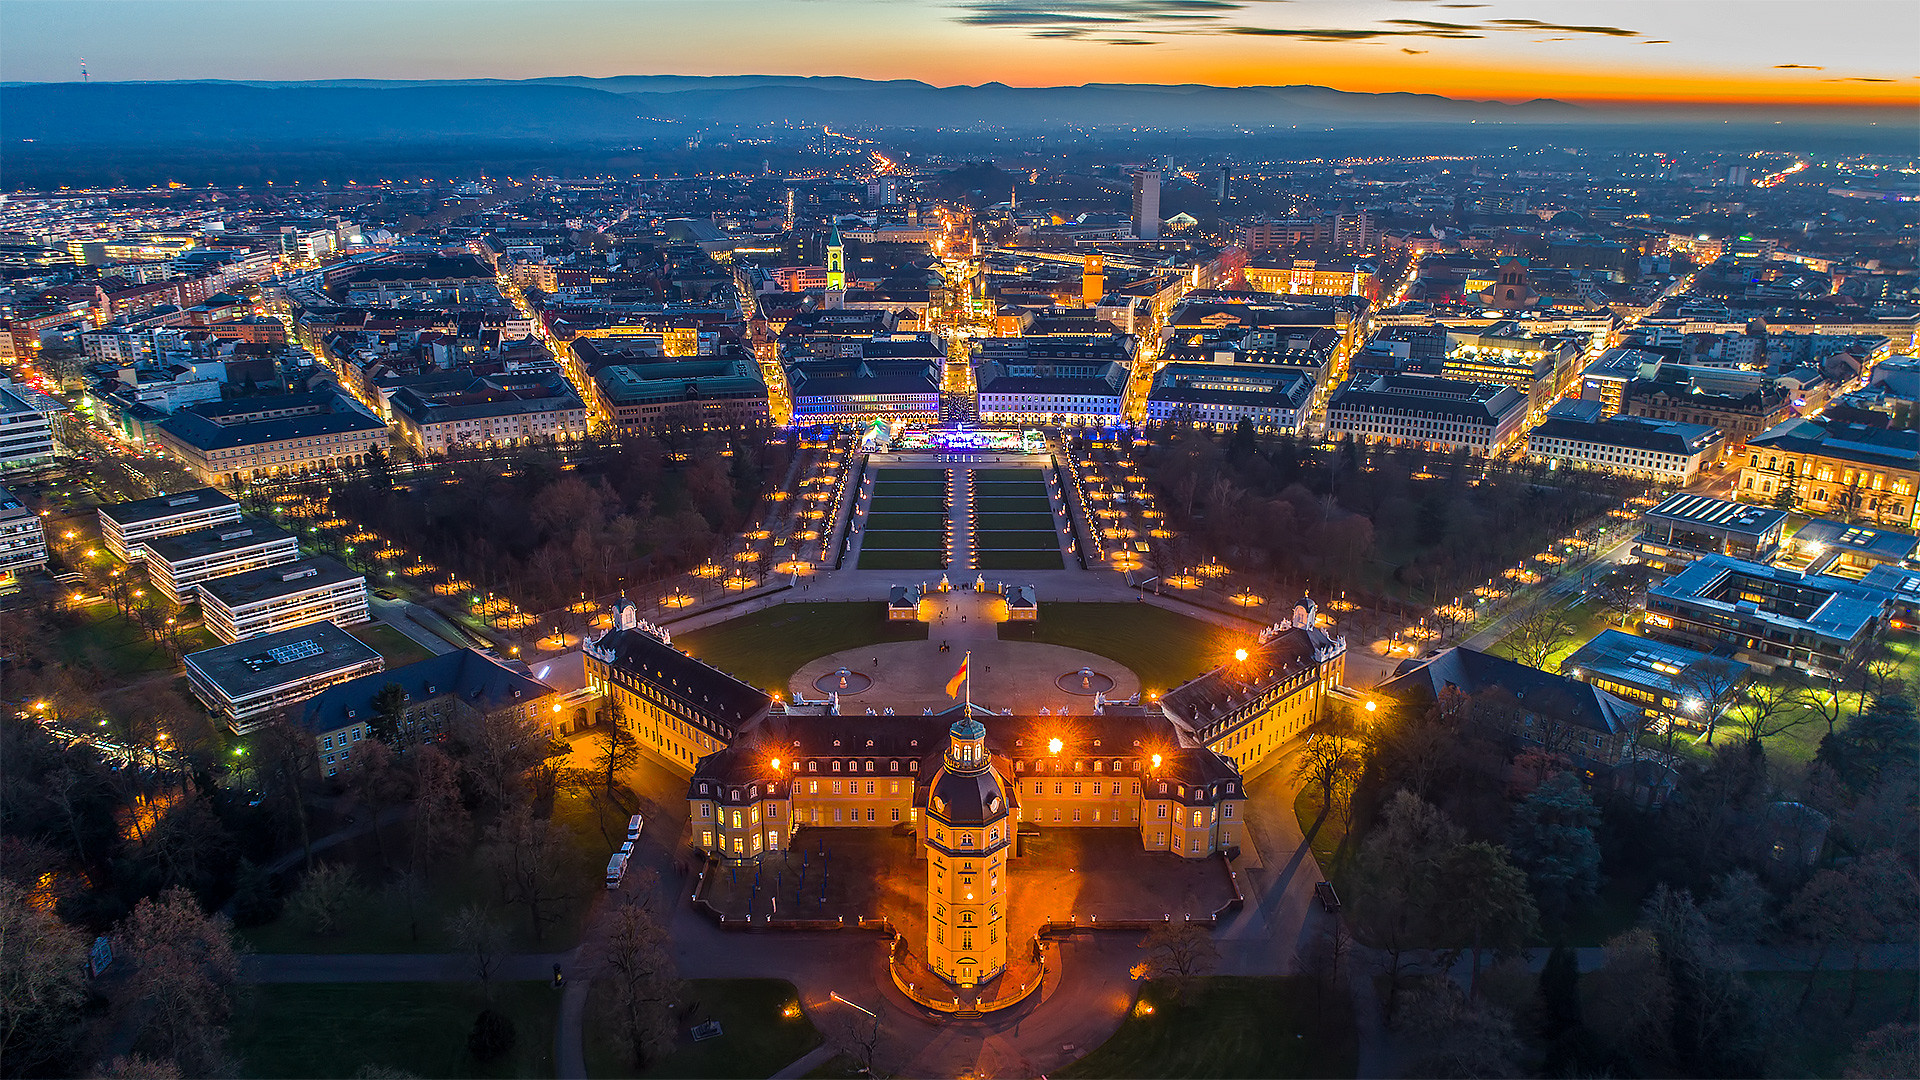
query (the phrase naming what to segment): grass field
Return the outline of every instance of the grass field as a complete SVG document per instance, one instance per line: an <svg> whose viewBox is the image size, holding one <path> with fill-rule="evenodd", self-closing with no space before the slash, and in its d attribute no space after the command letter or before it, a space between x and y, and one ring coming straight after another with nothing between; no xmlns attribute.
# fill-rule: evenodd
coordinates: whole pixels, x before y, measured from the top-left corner
<svg viewBox="0 0 1920 1080"><path fill-rule="evenodd" d="M1176 998L1165 984L1150 982L1142 990L1140 1003L1110 1039L1085 1057L1052 1075L1087 1078L1269 1078L1354 1076L1357 1065L1357 1036L1349 998L1342 992L1319 993L1315 981L1306 977L1246 977L1218 976L1194 980L1183 998Z"/></svg>
<svg viewBox="0 0 1920 1080"><path fill-rule="evenodd" d="M976 495L973 501L973 509L978 514L1016 513L1021 514L1051 514L1051 503L1043 496L994 496Z"/></svg>
<svg viewBox="0 0 1920 1080"><path fill-rule="evenodd" d="M1014 481L1043 483L1043 471L1038 469L1022 468L988 468L972 470L972 474L977 482L999 482Z"/></svg>
<svg viewBox="0 0 1920 1080"><path fill-rule="evenodd" d="M77 624L58 631L54 639L55 648L64 663L96 666L104 672L124 678L176 669L176 663L165 645L151 640L139 626L121 615L111 602L103 601L78 610ZM178 634L179 648L183 654L217 646L222 643L203 627L193 627Z"/></svg>
<svg viewBox="0 0 1920 1080"><path fill-rule="evenodd" d="M1244 644L1250 636L1144 603L1043 603L1035 623L1001 623L999 636L1005 640L1032 640L1075 648L1112 658L1138 675L1143 690L1163 693L1226 660L1237 643Z"/></svg>
<svg viewBox="0 0 1920 1080"><path fill-rule="evenodd" d="M358 901L349 907L338 933L318 937L288 913L266 925L240 930L241 937L258 953L398 953L451 951L455 946L444 926L447 918L467 903L490 906L508 932L511 948L522 951L560 951L575 945L594 890L601 886L606 859L614 847L607 839L624 836L626 813L605 802L597 808L580 793L562 790L554 800L553 817L572 831L569 847L556 873L564 879L581 883L581 887L552 907L558 919L546 925L537 941L524 908L501 906L498 880L481 859L479 837L463 845L431 873L419 911L417 940L404 910L382 892L383 873L378 846L371 835L359 837L315 857L321 861L353 866L363 891ZM385 827L386 845L391 856L404 851L407 838L403 824Z"/></svg>
<svg viewBox="0 0 1920 1080"><path fill-rule="evenodd" d="M875 482L872 496L876 501L904 497L939 497L947 494L947 485L943 483L908 483L889 481L883 479Z"/></svg>
<svg viewBox="0 0 1920 1080"><path fill-rule="evenodd" d="M595 1078L662 1078L758 1080L773 1075L823 1042L821 1033L804 1013L787 1017L784 1010L798 1002L797 990L789 981L774 979L691 980L682 999L696 1010L691 1017L684 1017L674 1050L644 1070L635 1070L621 1053L613 1033L594 1027L596 1001L607 992L604 982L595 984L588 1006L584 1048L588 1075ZM696 1044L687 1032L692 1025L709 1019L719 1021L723 1034Z"/></svg>
<svg viewBox="0 0 1920 1080"><path fill-rule="evenodd" d="M881 513L869 513L864 519L864 528L871 530L944 530L947 522L945 515L938 513L910 513L885 512Z"/></svg>
<svg viewBox="0 0 1920 1080"><path fill-rule="evenodd" d="M466 1042L474 1020L485 1004L479 988L470 984L404 983L261 983L244 991L232 1030L232 1050L242 1064L239 1075L258 1078L352 1077L365 1067L382 1067L425 1078L498 1077L545 1077L554 1075L554 1027L561 994L542 981L494 984L492 1007L513 1019L517 1035L513 1051L495 1062L480 1062L468 1052Z"/></svg>
<svg viewBox="0 0 1920 1080"><path fill-rule="evenodd" d="M948 510L947 502L943 497L925 496L909 496L883 497L876 494L869 508L869 513L891 514L910 513L922 513L935 515L944 518Z"/></svg>
<svg viewBox="0 0 1920 1080"><path fill-rule="evenodd" d="M926 639L927 627L919 622L889 622L883 602L785 604L675 636L675 643L694 656L753 685L783 692L793 673L809 661L834 652L884 642ZM893 554L909 556L921 553L902 552Z"/></svg>
<svg viewBox="0 0 1920 1080"><path fill-rule="evenodd" d="M1543 670L1551 672L1557 671L1562 661L1610 625L1606 609L1596 601L1563 606L1563 612L1571 629L1566 639L1555 648L1543 666ZM1507 638L1503 638L1487 650L1495 655L1512 658Z"/></svg>
<svg viewBox="0 0 1920 1080"><path fill-rule="evenodd" d="M945 556L939 551L881 550L862 552L856 564L858 569L869 570L940 570L946 568Z"/></svg>
<svg viewBox="0 0 1920 1080"><path fill-rule="evenodd" d="M388 670L430 658L434 654L396 628L385 624L371 623L350 628L348 633L381 654Z"/></svg>
<svg viewBox="0 0 1920 1080"><path fill-rule="evenodd" d="M1057 551L1028 551L983 550L975 552L974 561L979 570L1056 570L1064 568L1064 561Z"/></svg>
<svg viewBox="0 0 1920 1080"><path fill-rule="evenodd" d="M877 470L877 482L892 480L926 482L946 482L947 470L936 468L900 468L888 467Z"/></svg>
<svg viewBox="0 0 1920 1080"><path fill-rule="evenodd" d="M975 532L975 549L1006 551L1057 550L1059 546L1058 535L1052 531L1021 530L1015 531Z"/></svg>
<svg viewBox="0 0 1920 1080"><path fill-rule="evenodd" d="M943 550L946 537L944 531L928 530L879 530L867 529L862 534L862 550Z"/></svg>
<svg viewBox="0 0 1920 1080"><path fill-rule="evenodd" d="M995 531L1004 530L1029 530L1054 531L1055 523L1051 513L979 513L974 516L974 525L977 530Z"/></svg>

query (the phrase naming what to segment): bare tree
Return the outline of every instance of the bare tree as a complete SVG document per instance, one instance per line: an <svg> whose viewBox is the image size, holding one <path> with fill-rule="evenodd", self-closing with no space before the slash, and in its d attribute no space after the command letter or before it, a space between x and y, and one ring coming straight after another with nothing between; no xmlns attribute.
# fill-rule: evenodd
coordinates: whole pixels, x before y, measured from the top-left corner
<svg viewBox="0 0 1920 1080"><path fill-rule="evenodd" d="M507 902L525 908L535 941L541 940L546 926L559 918L558 905L573 896L565 866L571 830L549 819L538 818L527 807L517 807L502 815L489 831L485 854Z"/></svg>
<svg viewBox="0 0 1920 1080"><path fill-rule="evenodd" d="M406 756L412 779L412 803L410 869L417 875L423 875L440 854L457 847L470 831L469 817L462 802L457 765L435 745L417 747Z"/></svg>
<svg viewBox="0 0 1920 1080"><path fill-rule="evenodd" d="M173 887L154 899L142 900L118 929L119 954L130 970L116 996L122 1014L138 1033L133 1048L152 1052L177 1064L185 1074L207 1076L225 1071L226 1022L232 1011L231 989L239 977L239 951L225 916L203 914L190 892Z"/></svg>
<svg viewBox="0 0 1920 1080"><path fill-rule="evenodd" d="M85 970L86 946L83 937L48 911L29 904L23 890L0 877L0 999L0 1057L6 1058L8 1075L58 1074L77 1049L84 1028L83 1011L88 995Z"/></svg>
<svg viewBox="0 0 1920 1080"><path fill-rule="evenodd" d="M485 998L491 1001L491 981L505 957L508 945L506 930L488 909L477 903L470 903L460 908L447 920L446 928L456 947L467 959L474 977L481 985Z"/></svg>
<svg viewBox="0 0 1920 1080"><path fill-rule="evenodd" d="M382 866L390 865L380 818L391 808L404 802L407 792L408 777L388 744L378 738L363 740L354 758L352 768L348 775L348 788L362 809L369 817L369 824Z"/></svg>
<svg viewBox="0 0 1920 1080"><path fill-rule="evenodd" d="M1219 954L1208 928L1187 921L1177 922L1169 921L1149 932L1138 947L1149 952L1143 968L1146 975L1168 981L1176 996L1184 995L1190 981L1211 971L1218 964Z"/></svg>
<svg viewBox="0 0 1920 1080"><path fill-rule="evenodd" d="M1768 739L1817 722L1821 719L1820 713L1805 708L1805 698L1800 688L1789 686L1777 681L1766 681L1749 687L1743 703L1730 712L1743 731L1746 743L1757 746Z"/></svg>
<svg viewBox="0 0 1920 1080"><path fill-rule="evenodd" d="M1531 601L1517 612L1512 621L1505 643L1513 659L1527 666L1544 670L1552 656L1572 637L1573 627L1562 604L1556 599L1543 594Z"/></svg>
<svg viewBox="0 0 1920 1080"><path fill-rule="evenodd" d="M1724 657L1710 657L1692 665L1674 681L1680 697L1680 713L1697 719L1704 726L1706 741L1711 746L1714 732L1729 707L1738 699L1747 674L1745 665ZM1671 755L1674 726L1670 723L1668 727L1667 750Z"/></svg>
<svg viewBox="0 0 1920 1080"><path fill-rule="evenodd" d="M672 1041L674 1026L669 1006L681 996L682 988L667 935L647 903L619 903L612 916L606 954L606 975L613 991L606 1001L614 1031L626 1049L635 1068L646 1068Z"/></svg>
<svg viewBox="0 0 1920 1080"><path fill-rule="evenodd" d="M329 935L340 929L348 913L361 902L365 895L351 866L328 863L322 863L307 872L300 886L289 899L288 904L292 913L307 925L310 932L317 936Z"/></svg>
<svg viewBox="0 0 1920 1080"><path fill-rule="evenodd" d="M639 742L623 723L620 712L617 708L615 713L600 731L595 751L595 767L604 777L606 791L611 795L618 774L639 764L642 758Z"/></svg>

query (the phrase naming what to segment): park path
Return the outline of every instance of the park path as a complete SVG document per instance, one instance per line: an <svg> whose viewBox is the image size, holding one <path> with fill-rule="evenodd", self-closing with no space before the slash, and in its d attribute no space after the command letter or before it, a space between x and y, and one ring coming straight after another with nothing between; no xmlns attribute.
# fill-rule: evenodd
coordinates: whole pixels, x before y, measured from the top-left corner
<svg viewBox="0 0 1920 1080"><path fill-rule="evenodd" d="M952 574L962 575L974 569L974 527L972 471L967 469L951 468L947 472L950 508L948 526L950 539L948 568Z"/></svg>

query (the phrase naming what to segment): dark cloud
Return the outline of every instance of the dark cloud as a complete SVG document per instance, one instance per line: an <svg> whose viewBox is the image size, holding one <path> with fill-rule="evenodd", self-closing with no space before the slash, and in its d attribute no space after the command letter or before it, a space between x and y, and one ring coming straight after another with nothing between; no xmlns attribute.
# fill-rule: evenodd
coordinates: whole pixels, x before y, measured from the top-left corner
<svg viewBox="0 0 1920 1080"><path fill-rule="evenodd" d="M1380 38L1403 37L1463 39L1481 38L1485 35L1450 31L1411 29L1279 28L1267 27L1236 26L1224 28L1225 33L1247 36L1292 38L1305 41L1326 42L1369 41Z"/></svg>
<svg viewBox="0 0 1920 1080"><path fill-rule="evenodd" d="M1850 83L1891 83L1897 81L1891 78L1871 77L1839 77L1819 80L1823 82Z"/></svg>
<svg viewBox="0 0 1920 1080"><path fill-rule="evenodd" d="M1780 69L1822 70L1825 70L1822 66L1795 64L1776 64L1773 68Z"/></svg>
<svg viewBox="0 0 1920 1080"><path fill-rule="evenodd" d="M1403 47L1399 51L1409 55L1425 55L1429 50L1419 50Z"/></svg>
<svg viewBox="0 0 1920 1080"><path fill-rule="evenodd" d="M1653 39L1642 42L1642 44L1657 45L1672 44L1672 41L1664 39Z"/></svg>
<svg viewBox="0 0 1920 1080"><path fill-rule="evenodd" d="M964 24L1000 27L1041 27L1063 25L1124 25L1213 20L1248 6L1239 0L1057 0L1051 3L1037 3L1032 0L968 0L956 6L962 10L956 20Z"/></svg>
<svg viewBox="0 0 1920 1080"><path fill-rule="evenodd" d="M1639 32L1616 27L1595 25L1574 25L1553 23L1530 19L1496 19L1485 24L1483 28L1493 30L1510 30L1518 32L1549 31L1615 37L1639 37Z"/></svg>

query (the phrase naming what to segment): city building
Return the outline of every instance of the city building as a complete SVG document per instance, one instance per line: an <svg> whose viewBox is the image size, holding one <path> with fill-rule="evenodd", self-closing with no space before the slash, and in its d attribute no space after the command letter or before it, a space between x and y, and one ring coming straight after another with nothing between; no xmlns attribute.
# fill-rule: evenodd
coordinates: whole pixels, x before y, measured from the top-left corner
<svg viewBox="0 0 1920 1080"><path fill-rule="evenodd" d="M41 396L27 388L14 386L0 379L0 472L37 467L52 463L55 451L53 422L39 400Z"/></svg>
<svg viewBox="0 0 1920 1080"><path fill-rule="evenodd" d="M1528 454L1556 465L1579 466L1645 478L1664 484L1684 487L1719 453L1721 438L1718 429L1635 417L1616 417L1605 420L1587 418L1564 406L1590 405L1597 416L1599 403L1563 403L1550 410L1547 418L1528 432Z"/></svg>
<svg viewBox="0 0 1920 1080"><path fill-rule="evenodd" d="M555 688L472 648L455 650L407 665L364 675L334 684L306 700L299 722L313 738L324 776L334 777L351 771L355 752L364 740L378 737L398 752L445 735L459 719L502 716L552 735L556 729ZM400 690L401 710L390 718L381 716L380 698L390 685Z"/></svg>
<svg viewBox="0 0 1920 1080"><path fill-rule="evenodd" d="M0 487L0 591L9 591L16 586L20 573L43 568L47 562L46 540L42 520L4 487Z"/></svg>
<svg viewBox="0 0 1920 1080"><path fill-rule="evenodd" d="M383 669L381 655L332 623L321 622L188 654L183 658L190 690L237 734L244 735L332 685Z"/></svg>
<svg viewBox="0 0 1920 1080"><path fill-rule="evenodd" d="M982 423L1110 426L1119 424L1127 370L1117 363L1108 363L1099 375L1014 375L999 363L985 363L977 377L979 418Z"/></svg>
<svg viewBox="0 0 1920 1080"><path fill-rule="evenodd" d="M1633 554L1657 573L1675 573L1703 556L1714 555L1763 562L1770 560L1778 550L1789 514L1776 509L1681 492L1673 494L1641 514L1641 530L1634 540Z"/></svg>
<svg viewBox="0 0 1920 1080"><path fill-rule="evenodd" d="M1852 577L1863 575L1882 565L1911 566L1920 550L1920 538L1911 533L1856 525L1816 518L1806 522L1787 542L1786 551L1795 561L1789 565L1804 572ZM1788 565L1784 557L1775 564Z"/></svg>
<svg viewBox="0 0 1920 1080"><path fill-rule="evenodd" d="M1650 636L1695 648L1727 653L1751 667L1773 669L1786 667L1824 678L1836 677L1856 661L1888 616L1892 598L1885 592L1854 581L1709 554L1648 590L1644 628Z"/></svg>
<svg viewBox="0 0 1920 1080"><path fill-rule="evenodd" d="M239 502L224 493L210 487L99 507L97 512L103 541L109 550L122 561L135 562L146 557L142 544L148 540L194 532L239 521L241 516Z"/></svg>
<svg viewBox="0 0 1920 1080"><path fill-rule="evenodd" d="M616 429L622 432L658 432L672 428L693 431L725 431L765 425L769 419L768 391L757 362L749 355L737 354L728 356L608 365L593 373L595 391Z"/></svg>
<svg viewBox="0 0 1920 1080"><path fill-rule="evenodd" d="M1920 497L1920 432L1871 427L1858 424L1798 419L1782 423L1748 440L1746 461L1741 469L1738 494L1753 501L1782 502L1809 513L1898 528L1913 526Z"/></svg>
<svg viewBox="0 0 1920 1080"><path fill-rule="evenodd" d="M792 405L792 423L802 426L825 423L858 423L875 419L912 423L932 423L938 418L940 378L938 365L922 360L895 361L855 359L812 361L790 365L786 370Z"/></svg>
<svg viewBox="0 0 1920 1080"><path fill-rule="evenodd" d="M315 555L205 581L197 588L205 626L226 643L263 634L274 633L322 620L343 626L366 622L371 618L365 576L328 556Z"/></svg>
<svg viewBox="0 0 1920 1080"><path fill-rule="evenodd" d="M1298 434L1309 410L1316 384L1309 372L1247 364L1202 364L1168 363L1156 373L1148 396L1146 413L1148 421L1183 423L1220 430L1234 428L1243 418L1265 433Z"/></svg>
<svg viewBox="0 0 1920 1080"><path fill-rule="evenodd" d="M484 376L457 374L413 380L393 390L387 400L395 426L404 441L422 455L441 456L456 448L510 446L535 442L578 440L588 433L587 407L558 370L519 376L504 375Z"/></svg>
<svg viewBox="0 0 1920 1080"><path fill-rule="evenodd" d="M1509 386L1466 382L1441 377L1401 373L1349 381L1331 395L1327 409L1329 433L1335 436L1349 434L1362 439L1417 444L1438 450L1466 449L1486 456L1502 452L1526 429L1528 397Z"/></svg>
<svg viewBox="0 0 1920 1080"><path fill-rule="evenodd" d="M1157 239L1161 233L1160 196L1161 174L1157 171L1143 171L1133 174L1132 217L1135 237L1143 239Z"/></svg>
<svg viewBox="0 0 1920 1080"><path fill-rule="evenodd" d="M1702 693L1736 685L1748 675L1746 667L1701 651L1615 629L1605 629L1561 662L1560 672L1639 706L1657 728L1669 723L1702 730L1711 720ZM1732 703L1731 695L1713 693L1722 712Z"/></svg>
<svg viewBox="0 0 1920 1080"><path fill-rule="evenodd" d="M1468 709L1471 721L1520 745L1533 746L1568 757L1590 781L1632 761L1636 741L1645 723L1641 708L1602 688L1568 676L1547 673L1512 660L1458 646L1406 667L1374 690L1374 697L1402 718L1419 717L1434 709Z"/></svg>
<svg viewBox="0 0 1920 1080"><path fill-rule="evenodd" d="M156 537L142 541L143 557L150 581L177 605L196 599L200 584L214 579L290 562L299 558L298 540L293 533L262 519L244 517L237 521L195 532Z"/></svg>
<svg viewBox="0 0 1920 1080"><path fill-rule="evenodd" d="M262 478L363 466L372 454L388 447L388 426L343 393L325 390L312 393L254 397L186 406L157 425L160 446L204 483L234 487Z"/></svg>

